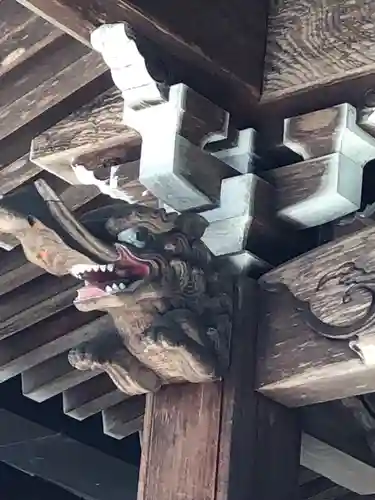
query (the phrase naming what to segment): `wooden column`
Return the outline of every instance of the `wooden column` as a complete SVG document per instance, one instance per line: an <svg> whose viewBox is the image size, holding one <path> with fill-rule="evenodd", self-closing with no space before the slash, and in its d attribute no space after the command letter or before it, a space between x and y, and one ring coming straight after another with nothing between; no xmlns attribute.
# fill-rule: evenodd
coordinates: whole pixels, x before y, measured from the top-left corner
<svg viewBox="0 0 375 500"><path fill-rule="evenodd" d="M146 410L138 500L170 500L178 498L182 500L200 499L209 500L239 500L253 498L257 500L291 500L297 498L300 445L300 433L293 414L288 410L268 400L254 392L254 361L256 334L256 288L253 282L243 280L239 285L232 340L231 369L223 382L195 385L165 387L160 392L148 396Z"/></svg>

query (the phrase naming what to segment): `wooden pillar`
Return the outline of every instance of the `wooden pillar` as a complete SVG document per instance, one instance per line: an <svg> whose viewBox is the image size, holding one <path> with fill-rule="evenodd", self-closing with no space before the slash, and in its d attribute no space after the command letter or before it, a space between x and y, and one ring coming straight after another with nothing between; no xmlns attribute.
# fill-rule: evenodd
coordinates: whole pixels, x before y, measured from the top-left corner
<svg viewBox="0 0 375 500"><path fill-rule="evenodd" d="M268 400L253 390L256 334L256 285L249 280L242 280L238 285L232 340L231 367L223 382L181 386L167 386L157 393L148 396L146 410L138 500L170 500L174 499L235 500L249 499L264 500L290 500L298 498L298 477L300 450L300 434L294 413Z"/></svg>

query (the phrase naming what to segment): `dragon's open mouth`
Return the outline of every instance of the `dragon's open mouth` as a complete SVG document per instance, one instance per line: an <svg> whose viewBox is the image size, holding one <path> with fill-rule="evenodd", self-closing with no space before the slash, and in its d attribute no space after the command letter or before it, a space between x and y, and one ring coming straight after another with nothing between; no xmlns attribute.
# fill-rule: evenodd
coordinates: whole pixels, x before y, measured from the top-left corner
<svg viewBox="0 0 375 500"><path fill-rule="evenodd" d="M150 276L152 267L150 262L139 258L132 253L124 245L118 245L119 258L115 263L96 265L77 265L73 267L71 271L77 278L82 279L85 283L84 287L78 290L78 295L75 302L79 302L95 298L121 293L131 292L142 282Z"/></svg>

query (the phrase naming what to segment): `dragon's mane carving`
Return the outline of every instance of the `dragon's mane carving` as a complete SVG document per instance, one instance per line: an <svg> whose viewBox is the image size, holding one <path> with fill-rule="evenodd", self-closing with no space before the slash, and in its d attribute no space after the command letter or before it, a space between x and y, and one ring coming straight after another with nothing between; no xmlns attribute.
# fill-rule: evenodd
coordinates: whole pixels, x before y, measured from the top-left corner
<svg viewBox="0 0 375 500"><path fill-rule="evenodd" d="M119 389L128 394L137 394L155 390L167 383L211 381L220 377L228 364L232 306L232 281L219 273L215 259L200 240L208 223L197 214L187 213L180 215L137 205L128 205L122 202L89 212L78 221L66 208L47 184L40 180L35 183L38 192L33 203L20 205L19 199L8 197L2 201L0 209L0 229L16 236L22 245L28 259L54 275L73 274L84 283L74 303L80 311L100 310L108 312L113 319L118 331L118 336L106 335L81 345L70 352L69 359L72 365L82 370L99 368L107 372Z"/></svg>

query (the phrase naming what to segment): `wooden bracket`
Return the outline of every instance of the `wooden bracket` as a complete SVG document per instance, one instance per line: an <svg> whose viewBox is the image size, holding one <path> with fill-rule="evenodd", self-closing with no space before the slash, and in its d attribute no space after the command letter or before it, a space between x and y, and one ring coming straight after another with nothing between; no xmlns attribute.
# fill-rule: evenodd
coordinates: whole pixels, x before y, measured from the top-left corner
<svg viewBox="0 0 375 500"><path fill-rule="evenodd" d="M209 223L203 239L215 256L230 255L264 271L270 266L262 254L262 249L266 248L265 240L280 243L280 236L276 229L274 188L253 173L254 129L238 131L231 126L228 113L183 84L166 87L159 84L150 75L147 62L139 52L124 24L102 25L92 33L92 43L94 48L99 51L110 68L114 82L121 91L124 99L123 123L138 132L141 143L138 160L132 157L128 166L131 172L127 179L135 179L133 168L138 169L139 183L163 204L178 212L190 210L198 211ZM118 189L115 178L119 170L126 176L127 160L129 156L129 145L124 142L122 150L116 149L118 160L108 151L104 154L112 169L112 173L108 172L107 185L113 183L114 188ZM78 176L84 177L83 171L95 170L94 162L99 157L96 153L89 158L77 157L72 164Z"/></svg>
<svg viewBox="0 0 375 500"><path fill-rule="evenodd" d="M298 406L372 392L375 388L375 349L374 320L375 226L371 225L316 249L264 275L260 281L264 296L264 310L262 315L258 367L258 388L265 394L289 406Z"/></svg>
<svg viewBox="0 0 375 500"><path fill-rule="evenodd" d="M362 128L364 122L363 118L357 124L357 113L354 107L347 103L307 114L286 119L284 126L284 144L300 156L303 161L273 170L269 173L270 180L275 184L278 197L278 216L303 228L324 224L359 209L361 201L363 167L371 160L375 158L375 138Z"/></svg>

